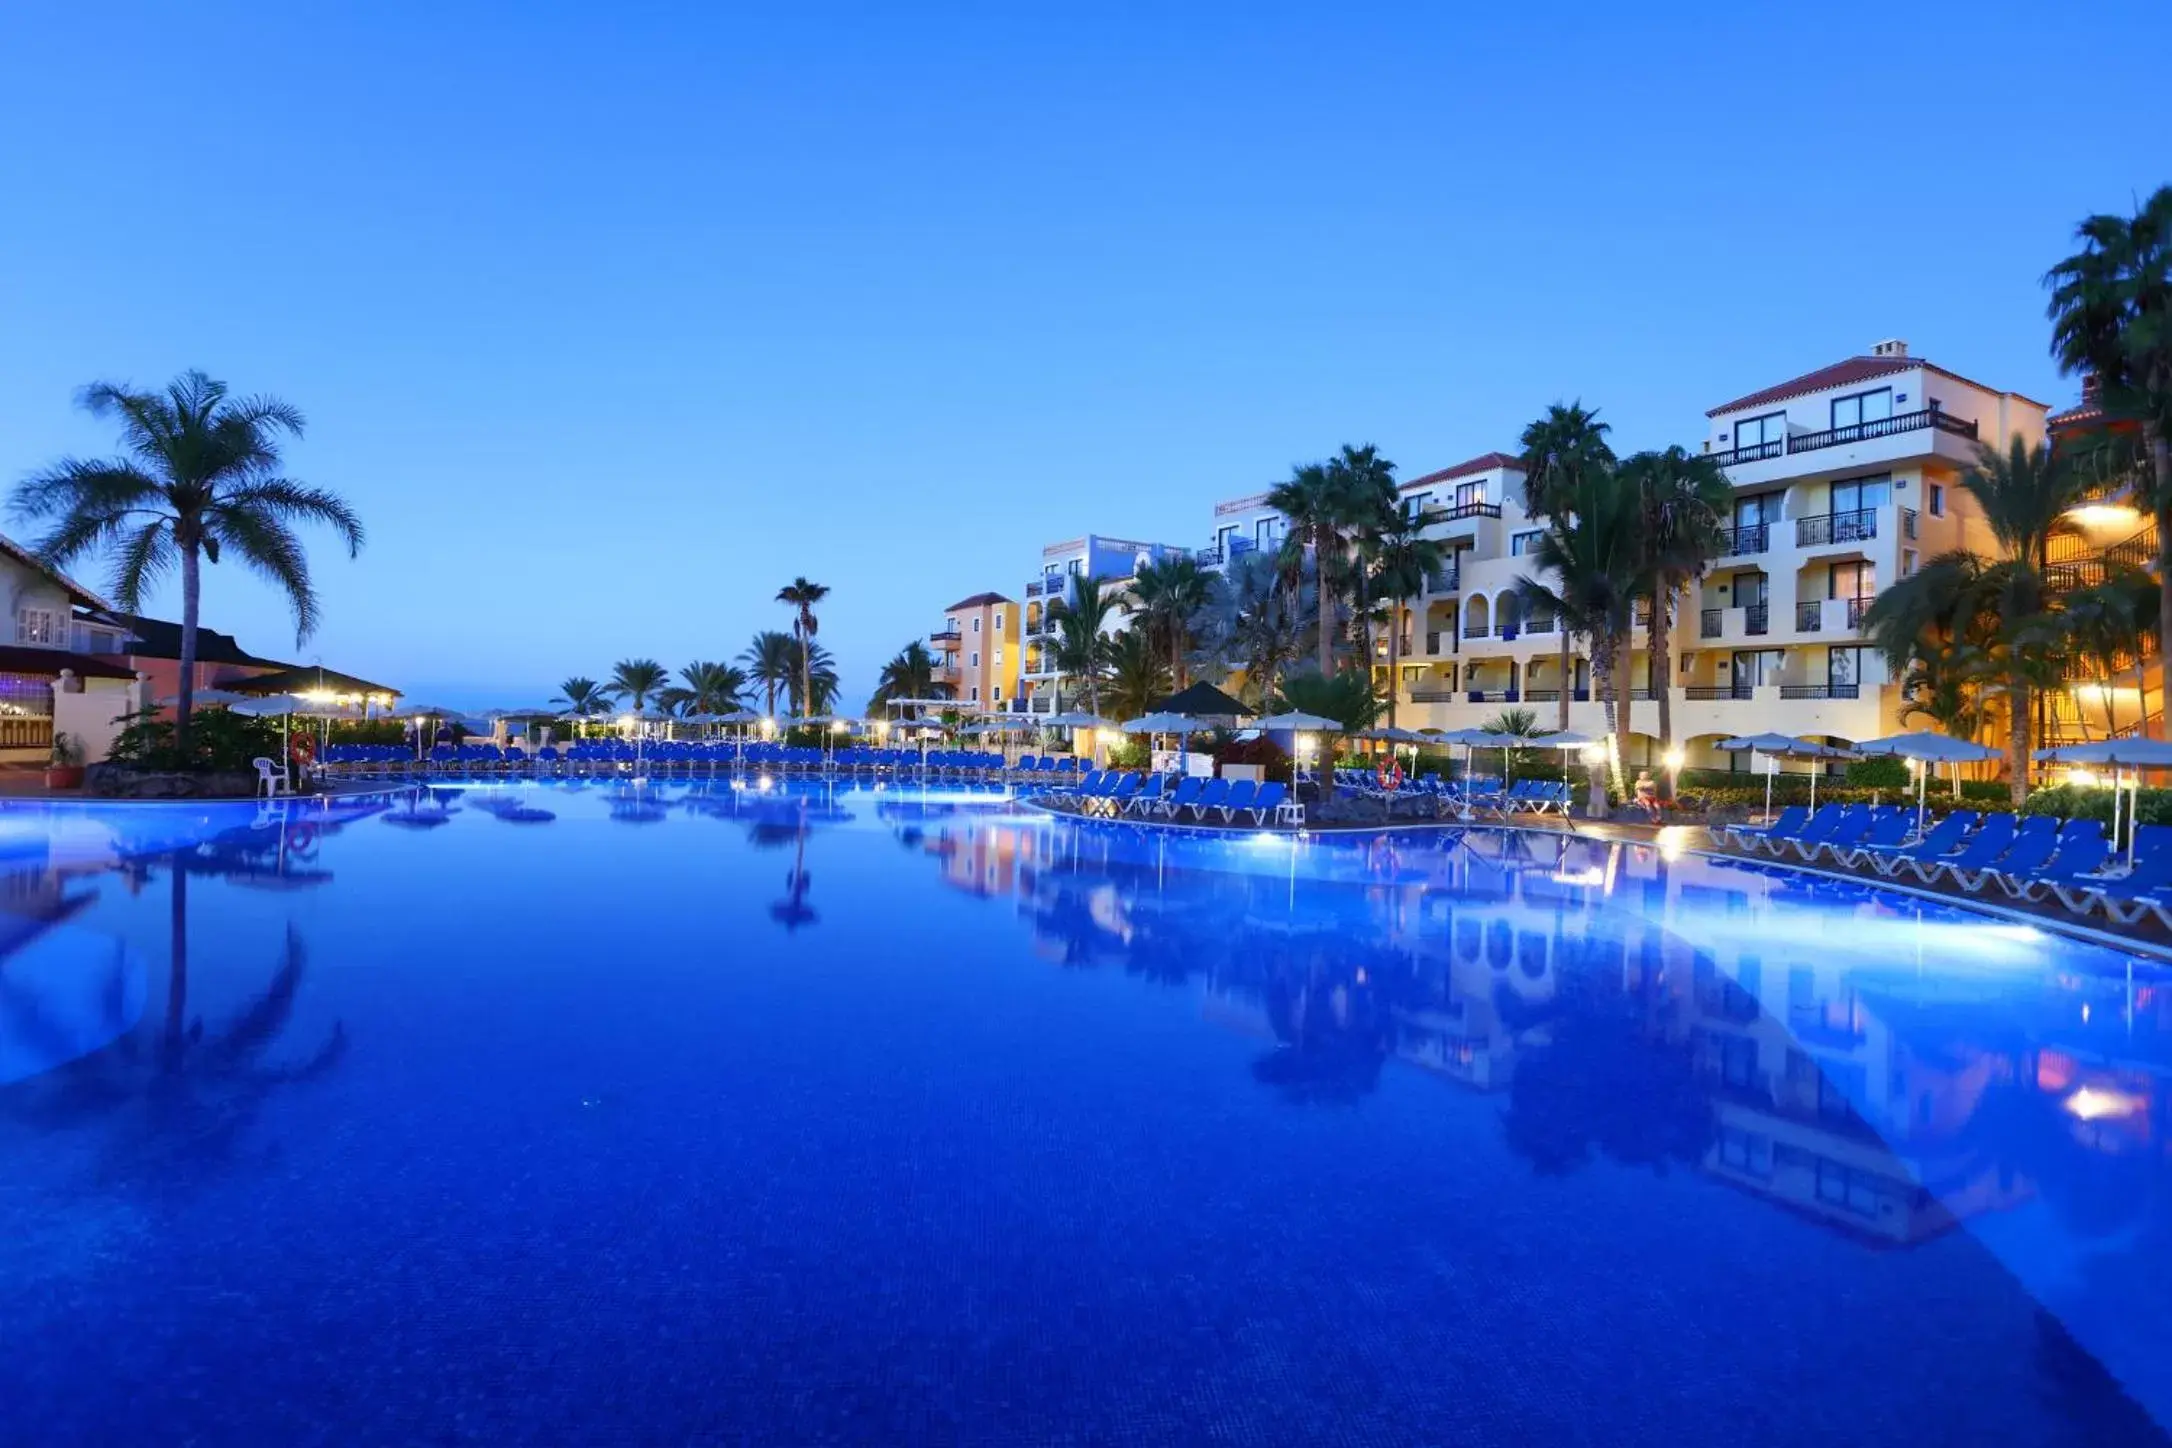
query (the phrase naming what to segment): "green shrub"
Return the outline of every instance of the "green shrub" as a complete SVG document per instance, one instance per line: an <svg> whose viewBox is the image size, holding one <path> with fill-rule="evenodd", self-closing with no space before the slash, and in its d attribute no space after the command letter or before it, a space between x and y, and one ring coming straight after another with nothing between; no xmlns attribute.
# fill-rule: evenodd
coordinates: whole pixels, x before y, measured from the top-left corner
<svg viewBox="0 0 2172 1448"><path fill-rule="evenodd" d="M2106 788L2087 788L2065 785L2032 791L2022 807L2022 814L2094 819L2109 823L2112 815L2112 791ZM2172 825L2172 789L2145 789L2133 796L2136 818L2143 824Z"/></svg>
<svg viewBox="0 0 2172 1448"><path fill-rule="evenodd" d="M1128 738L1109 745L1104 750L1104 759L1107 768L1137 770L1146 768L1149 762L1149 745L1144 739Z"/></svg>
<svg viewBox="0 0 2172 1448"><path fill-rule="evenodd" d="M407 721L395 719L376 719L368 721L335 721L330 725L329 742L337 744L400 744L407 741Z"/></svg>
<svg viewBox="0 0 2172 1448"><path fill-rule="evenodd" d="M256 757L281 758L284 751L279 723L218 708L192 714L186 755L176 748L174 724L151 710L125 717L127 722L108 751L109 761L134 768L184 773L246 771Z"/></svg>
<svg viewBox="0 0 2172 1448"><path fill-rule="evenodd" d="M1914 783L1906 762L1897 756L1886 755L1866 758L1849 764L1846 771L1847 782L1854 787L1893 789L1911 788Z"/></svg>

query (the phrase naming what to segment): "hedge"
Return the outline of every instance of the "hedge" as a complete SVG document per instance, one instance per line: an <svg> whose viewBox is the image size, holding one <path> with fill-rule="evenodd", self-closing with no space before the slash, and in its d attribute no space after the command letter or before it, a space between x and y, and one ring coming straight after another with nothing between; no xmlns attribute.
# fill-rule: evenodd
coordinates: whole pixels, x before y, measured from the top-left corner
<svg viewBox="0 0 2172 1448"><path fill-rule="evenodd" d="M2107 788L2086 788L2068 785L2040 789L2033 791L2022 807L2022 813L2093 819L2109 823L2112 815L2112 792ZM2134 800L2136 818L2143 824L2172 825L2172 789L2145 789L2130 797Z"/></svg>

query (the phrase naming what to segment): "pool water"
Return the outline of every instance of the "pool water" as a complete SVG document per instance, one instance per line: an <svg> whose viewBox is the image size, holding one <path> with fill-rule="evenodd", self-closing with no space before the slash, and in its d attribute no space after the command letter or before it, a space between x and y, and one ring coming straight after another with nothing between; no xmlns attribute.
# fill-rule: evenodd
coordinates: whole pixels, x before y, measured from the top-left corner
<svg viewBox="0 0 2172 1448"><path fill-rule="evenodd" d="M607 785L460 786L293 806L6 806L0 835L0 1443L69 1444L2130 1444L2172 1439L2172 978L2151 961L1939 905L1737 863L1530 832L1423 830L1302 840L1063 821L976 791Z"/></svg>

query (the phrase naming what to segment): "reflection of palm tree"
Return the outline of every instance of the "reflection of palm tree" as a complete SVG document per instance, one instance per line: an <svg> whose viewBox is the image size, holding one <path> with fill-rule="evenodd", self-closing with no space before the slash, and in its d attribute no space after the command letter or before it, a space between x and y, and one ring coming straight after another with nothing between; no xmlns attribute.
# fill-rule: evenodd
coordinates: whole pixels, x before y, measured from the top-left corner
<svg viewBox="0 0 2172 1448"><path fill-rule="evenodd" d="M793 866L786 878L787 892L786 898L770 905L772 918L784 925L788 932L794 932L802 926L817 923L817 912L805 901L811 885L811 877L805 867L805 851L808 829L803 806L801 820L795 834L795 854Z"/></svg>

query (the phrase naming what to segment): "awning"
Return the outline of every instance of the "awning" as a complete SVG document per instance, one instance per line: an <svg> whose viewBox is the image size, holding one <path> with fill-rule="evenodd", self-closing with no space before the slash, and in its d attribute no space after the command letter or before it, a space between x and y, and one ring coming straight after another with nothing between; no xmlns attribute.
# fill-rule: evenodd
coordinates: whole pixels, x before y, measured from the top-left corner
<svg viewBox="0 0 2172 1448"><path fill-rule="evenodd" d="M1256 712L1211 684L1201 681L1155 704L1153 712L1184 715L1205 719L1250 717Z"/></svg>
<svg viewBox="0 0 2172 1448"><path fill-rule="evenodd" d="M336 694L399 696L399 690L318 666L310 666L277 671L245 678L223 681L221 686L235 692L253 695L325 693Z"/></svg>
<svg viewBox="0 0 2172 1448"><path fill-rule="evenodd" d="M12 645L0 647L0 671L56 677L65 669L82 678L133 680L135 672L107 658L64 650Z"/></svg>

